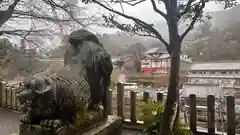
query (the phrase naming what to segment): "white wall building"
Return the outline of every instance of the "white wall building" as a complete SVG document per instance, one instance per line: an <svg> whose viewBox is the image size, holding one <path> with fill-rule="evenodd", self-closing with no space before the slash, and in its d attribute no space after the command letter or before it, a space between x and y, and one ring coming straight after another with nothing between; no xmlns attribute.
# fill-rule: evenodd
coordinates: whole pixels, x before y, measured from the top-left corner
<svg viewBox="0 0 240 135"><path fill-rule="evenodd" d="M168 73L170 66L170 55L166 52L159 50L159 48L153 48L151 49L145 53L145 56L141 58L141 72L144 73L149 73L156 72L161 73L168 74ZM185 53L181 53L180 57L181 61L181 62L190 63L191 66L192 61Z"/></svg>
<svg viewBox="0 0 240 135"><path fill-rule="evenodd" d="M216 97L220 97L228 95L233 95L240 98L240 61L224 61L222 62L217 62L197 63L193 64L190 68L186 76L187 76L187 81L183 86L183 97L187 97L191 94L195 94L199 98L206 98L208 94L209 95L212 94L216 96ZM235 101L238 101L237 97Z"/></svg>

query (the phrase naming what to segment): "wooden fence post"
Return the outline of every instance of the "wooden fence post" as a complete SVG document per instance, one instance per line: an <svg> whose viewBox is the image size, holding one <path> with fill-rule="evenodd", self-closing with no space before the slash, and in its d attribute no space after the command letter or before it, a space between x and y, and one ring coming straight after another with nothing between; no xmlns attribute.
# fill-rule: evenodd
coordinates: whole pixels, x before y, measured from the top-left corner
<svg viewBox="0 0 240 135"><path fill-rule="evenodd" d="M145 91L143 93L143 101L146 102L148 101L149 97L149 92Z"/></svg>
<svg viewBox="0 0 240 135"><path fill-rule="evenodd" d="M12 99L11 95L12 87L7 87L6 90L6 108L12 109L11 108L11 97Z"/></svg>
<svg viewBox="0 0 240 135"><path fill-rule="evenodd" d="M208 95L207 98L207 106L208 122L208 134L210 135L214 135L215 133L215 97L212 95Z"/></svg>
<svg viewBox="0 0 240 135"><path fill-rule="evenodd" d="M111 82L111 86L110 84L112 90L115 90L115 81L112 80Z"/></svg>
<svg viewBox="0 0 240 135"><path fill-rule="evenodd" d="M16 96L16 94L17 88L13 88L12 91L12 106L13 108L11 109L16 110L16 101L18 100Z"/></svg>
<svg viewBox="0 0 240 135"><path fill-rule="evenodd" d="M111 115L112 115L112 91L110 88L107 93L108 95L107 96L108 100L107 105L108 103L108 108L107 106L108 110L108 114Z"/></svg>
<svg viewBox="0 0 240 135"><path fill-rule="evenodd" d="M2 105L3 99L3 92L6 86L6 83L3 81L1 81L0 84L0 107L3 107L3 103Z"/></svg>
<svg viewBox="0 0 240 135"><path fill-rule="evenodd" d="M136 123L136 92L135 91L131 91L130 96L130 110L131 108L130 113L131 111L130 117L131 123Z"/></svg>
<svg viewBox="0 0 240 135"><path fill-rule="evenodd" d="M4 109L7 105L7 91L6 82L5 85L3 81L2 84L3 85L2 88L2 106Z"/></svg>
<svg viewBox="0 0 240 135"><path fill-rule="evenodd" d="M5 103L3 104L5 104L5 108L8 108L8 96L9 86L5 88L5 100L4 98Z"/></svg>
<svg viewBox="0 0 240 135"><path fill-rule="evenodd" d="M163 100L163 94L159 92L157 94L157 101L158 101L162 102Z"/></svg>
<svg viewBox="0 0 240 135"><path fill-rule="evenodd" d="M123 113L124 109L123 111L124 103L124 84L120 83L117 83L117 116L119 116L123 118Z"/></svg>
<svg viewBox="0 0 240 135"><path fill-rule="evenodd" d="M6 101L5 99L6 103L6 108L9 108L10 104L9 106L10 94L10 92L12 88L11 87L7 87L6 90Z"/></svg>
<svg viewBox="0 0 240 135"><path fill-rule="evenodd" d="M16 110L21 111L21 106L19 100L17 98L16 103Z"/></svg>
<svg viewBox="0 0 240 135"><path fill-rule="evenodd" d="M227 135L235 135L236 126L235 117L235 98L232 96L228 96L227 99Z"/></svg>
<svg viewBox="0 0 240 135"><path fill-rule="evenodd" d="M196 116L197 118L196 114L197 116L196 107L196 95L195 94L191 94L189 97L189 102L190 106L189 110L190 116L190 128L194 134L195 133L197 132L196 120L197 122Z"/></svg>
<svg viewBox="0 0 240 135"><path fill-rule="evenodd" d="M182 102L179 102L180 108L181 111L179 111L183 113L183 115L185 124L188 124L187 113L186 114L187 110L186 112L185 102L184 101L180 101Z"/></svg>

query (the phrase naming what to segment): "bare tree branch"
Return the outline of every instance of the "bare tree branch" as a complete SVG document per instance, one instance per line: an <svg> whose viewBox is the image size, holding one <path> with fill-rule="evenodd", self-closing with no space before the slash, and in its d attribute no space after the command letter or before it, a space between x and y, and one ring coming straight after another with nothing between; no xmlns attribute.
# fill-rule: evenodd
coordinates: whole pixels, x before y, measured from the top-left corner
<svg viewBox="0 0 240 135"><path fill-rule="evenodd" d="M87 26L75 18L69 10L63 6L62 6L58 4L53 1L43 0L44 2L50 5L55 8L60 8L64 11L75 21L79 24L85 27Z"/></svg>
<svg viewBox="0 0 240 135"><path fill-rule="evenodd" d="M54 18L50 16L45 15L41 15L33 12L31 13L23 11L17 10L16 11L15 9L14 14L11 18L15 18L28 19L34 18L35 19L41 19L49 21L56 23L67 22L74 22L75 20L69 19L68 18L64 19ZM78 21L83 21L93 17L93 16L91 17L87 17L77 18L76 20Z"/></svg>
<svg viewBox="0 0 240 135"><path fill-rule="evenodd" d="M22 35L20 36L24 35L25 37L31 33L35 33L40 34L42 33L39 33L45 31L45 29L40 29L42 30L4 30L0 31L0 36L4 34L11 35L17 35L19 36Z"/></svg>
<svg viewBox="0 0 240 135"><path fill-rule="evenodd" d="M183 11L180 13L180 16L182 16L189 12L191 8L191 6L194 1L197 1L195 0L189 0Z"/></svg>
<svg viewBox="0 0 240 135"><path fill-rule="evenodd" d="M196 15L194 15L190 24L188 27L183 33L180 37L180 41L182 42L185 36L193 29L195 24L201 15L202 15L203 9L205 6L205 2L204 1L200 1L198 5L197 4L194 10L195 14Z"/></svg>
<svg viewBox="0 0 240 135"><path fill-rule="evenodd" d="M116 3L124 3L131 6L135 6L147 0L117 0L118 2ZM113 2L114 2L114 1L113 0Z"/></svg>
<svg viewBox="0 0 240 135"><path fill-rule="evenodd" d="M20 37L33 36L38 36L39 38L43 36L46 40L46 35L57 35L62 36L68 32L77 29L85 27L85 28L92 24L96 24L100 19L100 14L89 15L85 12L87 8L77 4L78 3L72 3L72 0L58 0L60 1L52 0L30 0L32 1L26 0L1 0L0 7L8 10L0 11L0 36L3 35L12 38L11 35ZM20 25L25 25L21 28ZM34 24L34 27L30 26ZM38 29L41 28L41 30ZM41 46L41 44L38 45Z"/></svg>
<svg viewBox="0 0 240 135"><path fill-rule="evenodd" d="M130 16L120 12L113 9L110 9L110 8L95 0L93 0L93 2L106 9L116 14L131 20L135 22L137 24L141 26L147 30L149 30L154 33L159 40L163 43L168 51L170 51L169 48L169 44L164 40L159 32L154 28L145 22L139 19L132 16Z"/></svg>
<svg viewBox="0 0 240 135"><path fill-rule="evenodd" d="M167 15L158 9L156 5L155 0L151 0L152 5L155 12L159 14L167 20Z"/></svg>

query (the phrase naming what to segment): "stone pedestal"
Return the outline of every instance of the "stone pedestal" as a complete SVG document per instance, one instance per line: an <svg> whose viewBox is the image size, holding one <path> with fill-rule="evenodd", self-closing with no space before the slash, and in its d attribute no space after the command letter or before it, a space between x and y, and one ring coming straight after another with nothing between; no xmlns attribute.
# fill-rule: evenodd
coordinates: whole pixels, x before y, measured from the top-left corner
<svg viewBox="0 0 240 135"><path fill-rule="evenodd" d="M75 133L72 131L68 131L67 133L59 134L57 135L121 135L122 131L122 121L120 117L114 116L108 116L108 120L104 122L99 124L92 128L82 133ZM20 133L14 133L9 135L56 135L56 133L55 132L48 129L44 129L38 126L32 125L33 126L27 125L20 125L19 129Z"/></svg>

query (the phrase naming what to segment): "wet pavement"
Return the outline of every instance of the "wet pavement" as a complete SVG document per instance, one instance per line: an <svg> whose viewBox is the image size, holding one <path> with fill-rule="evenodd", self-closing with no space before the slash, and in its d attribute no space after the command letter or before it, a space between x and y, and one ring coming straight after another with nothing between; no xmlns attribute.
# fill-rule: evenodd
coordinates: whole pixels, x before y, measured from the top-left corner
<svg viewBox="0 0 240 135"><path fill-rule="evenodd" d="M14 112L10 110L0 108L0 135L8 135L10 134L18 131L19 118L20 118L21 113L17 112Z"/></svg>

